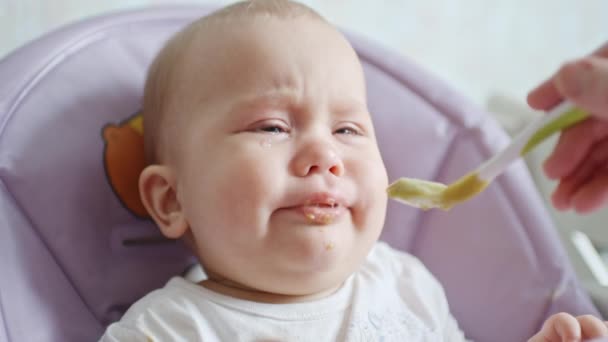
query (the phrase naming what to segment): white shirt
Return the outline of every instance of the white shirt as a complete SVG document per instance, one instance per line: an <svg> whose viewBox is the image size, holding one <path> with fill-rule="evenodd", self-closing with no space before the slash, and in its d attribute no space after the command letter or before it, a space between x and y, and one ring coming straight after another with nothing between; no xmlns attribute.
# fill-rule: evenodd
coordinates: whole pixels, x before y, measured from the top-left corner
<svg viewBox="0 0 608 342"><path fill-rule="evenodd" d="M217 293L180 277L172 278L164 288L152 292L134 304L120 321L109 326L101 341L201 341L209 342L222 341L311 341L315 342L328 341L466 341L450 313L442 287L424 266L413 256L394 250L380 241L374 247L359 271L348 278L340 289L328 297L310 302L283 304L260 303L238 299Z"/></svg>

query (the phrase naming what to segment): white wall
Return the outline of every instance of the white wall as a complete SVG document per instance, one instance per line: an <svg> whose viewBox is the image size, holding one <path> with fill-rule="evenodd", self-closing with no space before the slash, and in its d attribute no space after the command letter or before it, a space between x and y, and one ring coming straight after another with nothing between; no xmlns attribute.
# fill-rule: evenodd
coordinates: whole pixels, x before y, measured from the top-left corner
<svg viewBox="0 0 608 342"><path fill-rule="evenodd" d="M509 131L515 129L532 115L523 102L529 88L549 75L565 60L585 54L608 39L608 0L426 0L307 0L303 1L340 26L370 37L412 58L443 78L479 104L493 111ZM176 2L165 0L0 0L0 56L33 38L66 23L113 10ZM575 215L555 215L562 231L572 228L587 229L608 247L608 211L583 218ZM553 184L545 180L539 170L540 162L547 154L551 146L545 145L528 159L539 186L546 199ZM217 0L217 5L235 2L228 0Z"/></svg>
<svg viewBox="0 0 608 342"><path fill-rule="evenodd" d="M304 0L336 24L371 37L411 57L440 75L480 104L485 104L489 97L498 92L520 101L532 85L549 74L565 59L581 55L608 39L608 0L498 0L492 1L480 0ZM112 10L175 2L166 0L0 0L0 56L28 40L65 23ZM217 0L218 5L235 2L230 0Z"/></svg>

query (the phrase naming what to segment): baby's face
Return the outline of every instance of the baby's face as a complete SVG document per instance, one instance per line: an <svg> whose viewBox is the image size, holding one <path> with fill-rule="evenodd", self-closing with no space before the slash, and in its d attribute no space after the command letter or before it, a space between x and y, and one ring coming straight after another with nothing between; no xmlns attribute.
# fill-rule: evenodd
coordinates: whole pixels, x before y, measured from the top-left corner
<svg viewBox="0 0 608 342"><path fill-rule="evenodd" d="M191 51L183 67L189 75L182 84L187 94L179 99L188 112L178 124L182 134L176 138L180 147L176 160L177 195L198 249L199 257L210 274L246 287L267 292L291 295L312 294L338 285L356 269L380 234L385 217L387 176L376 142L371 119L367 109L364 79L360 65L353 50L340 34L326 24L306 18L287 21L269 18L222 32L222 36L202 43L209 50L199 55L196 48Z"/></svg>

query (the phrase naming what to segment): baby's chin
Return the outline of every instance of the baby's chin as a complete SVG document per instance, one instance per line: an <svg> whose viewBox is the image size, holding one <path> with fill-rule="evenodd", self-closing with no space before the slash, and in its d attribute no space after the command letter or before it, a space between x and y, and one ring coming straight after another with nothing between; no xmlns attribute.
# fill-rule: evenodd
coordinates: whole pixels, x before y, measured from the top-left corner
<svg viewBox="0 0 608 342"><path fill-rule="evenodd" d="M366 255L353 254L353 250L361 248L345 242L349 239L328 242L320 239L297 239L296 243L292 243L284 249L278 248L271 253L266 253L266 257L256 263L251 263L215 275L217 284L201 284L210 289L234 297L257 302L282 303L303 302L323 298L332 294L354 273Z"/></svg>
<svg viewBox="0 0 608 342"><path fill-rule="evenodd" d="M271 248L266 257L280 269L303 274L321 274L331 272L338 268L344 267L344 262L359 249L354 227L350 226L349 220L344 220L336 224L320 225L296 225L288 227L290 231L280 235L270 244Z"/></svg>
<svg viewBox="0 0 608 342"><path fill-rule="evenodd" d="M273 290L279 293L299 295L309 295L339 286L356 270L367 253L361 253L357 255L353 253L354 246L338 239L330 240L319 240L308 243L302 243L291 245L292 249L281 256L277 255L280 261L276 265L276 270L270 273L276 274L274 281L266 285L270 286L277 285Z"/></svg>

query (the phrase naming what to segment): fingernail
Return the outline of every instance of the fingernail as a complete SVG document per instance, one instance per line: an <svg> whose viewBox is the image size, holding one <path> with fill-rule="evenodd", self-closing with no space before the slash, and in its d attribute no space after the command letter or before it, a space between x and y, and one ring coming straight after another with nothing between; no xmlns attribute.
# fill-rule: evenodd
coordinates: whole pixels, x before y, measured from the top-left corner
<svg viewBox="0 0 608 342"><path fill-rule="evenodd" d="M558 80L565 94L572 97L576 97L584 93L588 88L592 80L593 75L591 71L593 67L591 63L587 60L583 59L565 65L561 76Z"/></svg>

